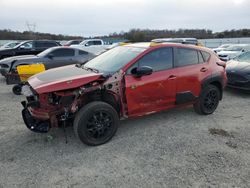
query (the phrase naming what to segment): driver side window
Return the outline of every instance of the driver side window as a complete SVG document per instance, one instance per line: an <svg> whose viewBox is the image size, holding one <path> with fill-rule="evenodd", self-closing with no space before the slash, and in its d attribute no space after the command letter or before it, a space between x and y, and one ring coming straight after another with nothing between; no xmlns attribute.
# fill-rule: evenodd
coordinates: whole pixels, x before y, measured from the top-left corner
<svg viewBox="0 0 250 188"><path fill-rule="evenodd" d="M27 42L23 44L20 46L20 47L24 49L32 49L33 47L33 42Z"/></svg>
<svg viewBox="0 0 250 188"><path fill-rule="evenodd" d="M129 68L127 72L129 74L131 74L132 69L133 69L136 67L148 66L152 68L154 73L155 72L173 68L173 48L167 47L166 48L162 48L154 50L145 55L138 61Z"/></svg>
<svg viewBox="0 0 250 188"><path fill-rule="evenodd" d="M73 49L57 49L51 52L51 55L52 53L54 57L73 57L74 55L75 54Z"/></svg>

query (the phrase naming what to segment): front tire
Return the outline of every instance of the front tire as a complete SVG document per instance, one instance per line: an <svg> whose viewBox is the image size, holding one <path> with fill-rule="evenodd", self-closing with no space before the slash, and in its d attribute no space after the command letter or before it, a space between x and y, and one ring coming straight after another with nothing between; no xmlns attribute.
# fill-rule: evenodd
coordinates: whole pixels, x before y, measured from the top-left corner
<svg viewBox="0 0 250 188"><path fill-rule="evenodd" d="M220 92L218 88L216 86L212 85L208 85L205 89L203 89L199 97L198 101L194 104L194 108L195 110L198 114L207 115L212 114L216 109L219 103L220 97Z"/></svg>
<svg viewBox="0 0 250 188"><path fill-rule="evenodd" d="M98 101L93 102L89 103L86 106L82 107L82 109L77 113L75 118L73 128L74 126L74 131L77 137L84 143L91 146L95 146L103 144L107 142L113 137L117 130L119 122L119 117L117 111L110 105L106 103Z"/></svg>

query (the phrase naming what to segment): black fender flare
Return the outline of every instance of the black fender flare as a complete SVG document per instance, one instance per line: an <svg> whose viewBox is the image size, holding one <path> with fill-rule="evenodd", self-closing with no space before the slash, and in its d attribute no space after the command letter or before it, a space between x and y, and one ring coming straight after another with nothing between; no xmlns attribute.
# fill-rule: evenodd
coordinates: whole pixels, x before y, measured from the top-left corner
<svg viewBox="0 0 250 188"><path fill-rule="evenodd" d="M213 74L209 76L202 80L201 86L201 90L202 90L206 87L211 84L217 86L220 91L221 97L220 95L220 100L222 99L223 95L223 77L220 73L217 73Z"/></svg>

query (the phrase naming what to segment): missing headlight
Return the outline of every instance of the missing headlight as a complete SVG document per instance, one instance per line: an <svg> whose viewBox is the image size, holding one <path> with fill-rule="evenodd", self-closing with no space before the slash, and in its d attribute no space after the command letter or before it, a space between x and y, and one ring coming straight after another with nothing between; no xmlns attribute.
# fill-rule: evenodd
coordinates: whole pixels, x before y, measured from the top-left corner
<svg viewBox="0 0 250 188"><path fill-rule="evenodd" d="M21 92L24 96L28 97L33 96L33 92L31 91L30 86L26 85L25 85L23 86L22 87L22 92Z"/></svg>

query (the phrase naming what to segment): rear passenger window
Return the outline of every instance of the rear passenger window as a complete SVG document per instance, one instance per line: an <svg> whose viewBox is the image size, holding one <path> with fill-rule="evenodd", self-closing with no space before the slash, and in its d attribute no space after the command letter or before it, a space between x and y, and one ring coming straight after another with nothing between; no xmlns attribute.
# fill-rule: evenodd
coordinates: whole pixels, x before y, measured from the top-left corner
<svg viewBox="0 0 250 188"><path fill-rule="evenodd" d="M153 71L158 71L172 68L173 66L173 49L171 48L160 48L162 49L157 49L151 52L150 52L141 58L138 62L140 67L145 66L147 66L152 67Z"/></svg>
<svg viewBox="0 0 250 188"><path fill-rule="evenodd" d="M102 45L102 42L100 41L93 41L93 44L96 45Z"/></svg>
<svg viewBox="0 0 250 188"><path fill-rule="evenodd" d="M58 46L56 43L52 42L49 42L45 44L45 47L51 47Z"/></svg>
<svg viewBox="0 0 250 188"><path fill-rule="evenodd" d="M36 43L36 47L41 48L47 48L57 46L57 44L53 42L38 41L37 41Z"/></svg>
<svg viewBox="0 0 250 188"><path fill-rule="evenodd" d="M36 42L36 47L40 48L45 47L44 42L38 42L40 41Z"/></svg>
<svg viewBox="0 0 250 188"><path fill-rule="evenodd" d="M58 49L56 50L55 50L51 53L56 57L61 57L74 56L74 54L75 54L73 49Z"/></svg>
<svg viewBox="0 0 250 188"><path fill-rule="evenodd" d="M197 50L190 49L186 48L177 48L177 67L180 67L189 65L198 64L199 61L198 56Z"/></svg>
<svg viewBox="0 0 250 188"><path fill-rule="evenodd" d="M203 57L206 63L209 59L210 57L210 54L206 52L202 51L201 52Z"/></svg>

